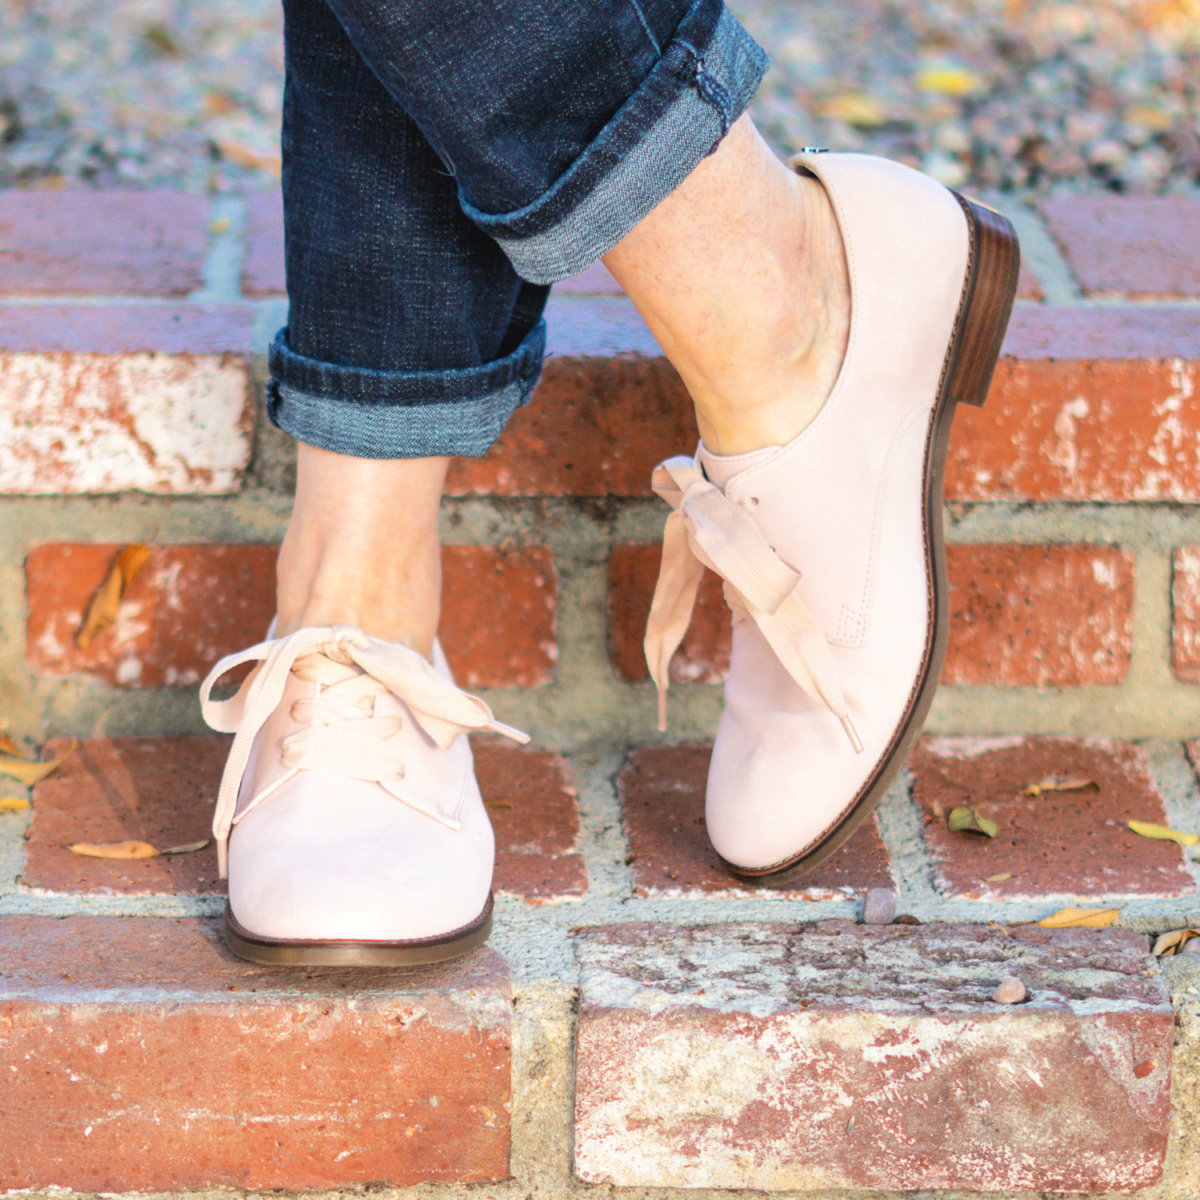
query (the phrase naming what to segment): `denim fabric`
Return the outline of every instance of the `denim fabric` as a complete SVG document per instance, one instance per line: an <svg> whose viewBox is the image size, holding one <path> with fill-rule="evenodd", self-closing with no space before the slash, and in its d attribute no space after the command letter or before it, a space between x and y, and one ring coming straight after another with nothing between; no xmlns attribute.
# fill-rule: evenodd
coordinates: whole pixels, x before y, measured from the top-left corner
<svg viewBox="0 0 1200 1200"><path fill-rule="evenodd" d="M766 66L763 54L716 0L284 0L287 75L283 142L289 321L272 346L268 410L273 422L308 444L365 458L484 453L536 382L544 345L545 284L573 273L599 258L675 187L716 144L748 103Z"/></svg>

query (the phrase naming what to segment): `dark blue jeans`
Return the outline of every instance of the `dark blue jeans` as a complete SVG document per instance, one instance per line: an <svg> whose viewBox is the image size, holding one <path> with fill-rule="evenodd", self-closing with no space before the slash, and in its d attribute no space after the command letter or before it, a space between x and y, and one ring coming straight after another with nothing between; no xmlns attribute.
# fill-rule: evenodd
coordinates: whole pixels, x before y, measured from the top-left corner
<svg viewBox="0 0 1200 1200"><path fill-rule="evenodd" d="M303 442L351 456L381 458L484 454L533 388L542 364L547 286L596 262L686 177L748 105L766 68L766 57L718 0L284 0L287 75L283 140L289 323L271 346L268 409L273 422Z"/></svg>

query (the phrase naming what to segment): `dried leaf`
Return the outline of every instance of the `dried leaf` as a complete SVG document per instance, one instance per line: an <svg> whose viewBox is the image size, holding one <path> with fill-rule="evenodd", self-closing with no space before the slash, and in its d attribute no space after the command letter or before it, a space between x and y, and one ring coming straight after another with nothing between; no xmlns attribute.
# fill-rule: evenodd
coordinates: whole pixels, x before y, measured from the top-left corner
<svg viewBox="0 0 1200 1200"><path fill-rule="evenodd" d="M949 64L929 65L918 72L916 82L918 90L927 93L955 96L963 96L975 93L983 89L984 85L983 80L974 72L965 67Z"/></svg>
<svg viewBox="0 0 1200 1200"><path fill-rule="evenodd" d="M1085 927L1104 928L1113 924L1118 918L1121 912L1120 908L1100 909L1089 909L1073 907L1066 907L1035 924L1047 928L1064 928Z"/></svg>
<svg viewBox="0 0 1200 1200"><path fill-rule="evenodd" d="M1000 872L995 874L985 877L985 882L994 883L1006 881L1013 878L1013 872Z"/></svg>
<svg viewBox="0 0 1200 1200"><path fill-rule="evenodd" d="M141 841L130 840L121 842L102 844L76 843L67 847L72 853L82 856L106 859L119 859L126 860L156 857L160 853L153 846Z"/></svg>
<svg viewBox="0 0 1200 1200"><path fill-rule="evenodd" d="M983 816L975 808L957 807L950 812L948 819L948 826L952 832L971 832L981 834L993 839L998 834L998 824L993 820Z"/></svg>
<svg viewBox="0 0 1200 1200"><path fill-rule="evenodd" d="M1059 775L1051 775L1036 783L1031 784L1021 790L1021 795L1035 797L1046 791L1087 791L1092 792L1099 791L1099 784L1093 780L1085 778Z"/></svg>
<svg viewBox="0 0 1200 1200"><path fill-rule="evenodd" d="M871 95L861 92L844 92L833 96L819 105L818 111L821 116L842 121L850 125L862 128L876 128L886 123L886 112L882 103Z"/></svg>
<svg viewBox="0 0 1200 1200"><path fill-rule="evenodd" d="M11 755L18 757L23 757L22 749L15 740L5 734L0 734L0 753Z"/></svg>
<svg viewBox="0 0 1200 1200"><path fill-rule="evenodd" d="M8 755L0 754L0 773L8 775L27 785L36 784L57 769L76 748L76 742L73 740L65 752L57 758L45 763Z"/></svg>
<svg viewBox="0 0 1200 1200"><path fill-rule="evenodd" d="M0 813L12 813L26 811L30 809L31 805L28 799L14 795L0 798Z"/></svg>
<svg viewBox="0 0 1200 1200"><path fill-rule="evenodd" d="M1174 841L1183 846L1193 846L1200 842L1200 835L1178 831L1168 827L1151 823L1131 820L1125 823L1134 832L1149 839Z"/></svg>
<svg viewBox="0 0 1200 1200"><path fill-rule="evenodd" d="M1185 944L1192 938L1200 935L1200 931L1189 928L1183 928L1158 935L1151 953L1156 957L1172 956L1181 952Z"/></svg>
<svg viewBox="0 0 1200 1200"><path fill-rule="evenodd" d="M170 855L192 853L203 849L210 844L210 839L203 840L174 846L163 849L157 853L163 855Z"/></svg>
<svg viewBox="0 0 1200 1200"><path fill-rule="evenodd" d="M86 650L96 636L113 624L117 616L121 602L128 587L150 558L152 550L146 545L131 545L123 548L117 556L106 578L92 599L83 623L76 637L77 646Z"/></svg>

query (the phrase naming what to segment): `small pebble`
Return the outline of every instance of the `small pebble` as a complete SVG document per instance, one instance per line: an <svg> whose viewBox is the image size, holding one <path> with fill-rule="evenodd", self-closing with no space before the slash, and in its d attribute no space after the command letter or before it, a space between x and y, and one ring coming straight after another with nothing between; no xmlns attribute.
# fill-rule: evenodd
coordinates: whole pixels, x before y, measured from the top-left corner
<svg viewBox="0 0 1200 1200"><path fill-rule="evenodd" d="M1003 978L999 985L992 994L993 1001L1000 1004L1017 1004L1023 1002L1028 995L1024 984L1020 979L1011 976Z"/></svg>
<svg viewBox="0 0 1200 1200"><path fill-rule="evenodd" d="M875 888L868 891L863 906L862 923L870 925L885 925L891 923L896 913L896 903L894 894L887 888Z"/></svg>

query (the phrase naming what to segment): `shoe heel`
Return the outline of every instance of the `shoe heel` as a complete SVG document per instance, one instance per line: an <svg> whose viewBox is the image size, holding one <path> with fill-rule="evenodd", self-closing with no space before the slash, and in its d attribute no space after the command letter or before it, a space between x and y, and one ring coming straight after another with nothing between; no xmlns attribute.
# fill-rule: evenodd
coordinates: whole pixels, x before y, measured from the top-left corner
<svg viewBox="0 0 1200 1200"><path fill-rule="evenodd" d="M1017 286L1020 259L1018 238L1011 224L1000 213L954 193L967 218L970 232L971 255L956 345L947 385L950 398L956 402L982 407L986 399L1011 314Z"/></svg>

